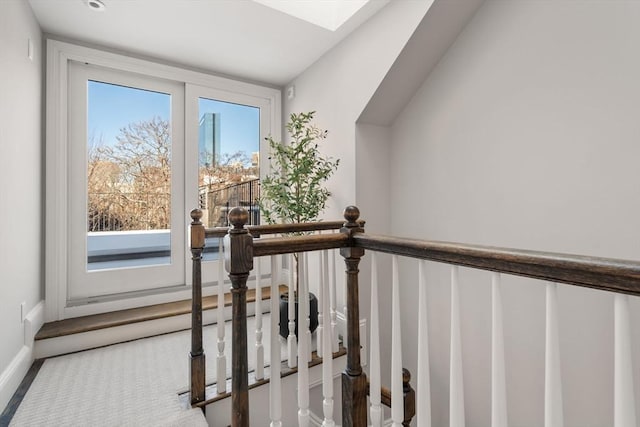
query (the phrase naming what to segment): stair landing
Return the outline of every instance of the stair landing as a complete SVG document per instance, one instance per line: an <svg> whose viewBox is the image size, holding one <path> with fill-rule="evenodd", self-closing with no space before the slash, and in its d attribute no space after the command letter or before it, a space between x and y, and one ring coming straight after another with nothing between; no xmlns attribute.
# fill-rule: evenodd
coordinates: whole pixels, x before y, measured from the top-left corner
<svg viewBox="0 0 640 427"><path fill-rule="evenodd" d="M46 323L38 332L35 337L35 358L41 358L94 348L165 333L188 329L191 327L191 299L173 302L67 319ZM219 307L217 295L203 297L203 324L211 324L216 322L217 318L215 310ZM271 299L271 287L262 287L262 300ZM247 291L247 303L255 302L255 288ZM231 293L226 293L224 297L224 307L231 307ZM281 293L286 291L286 286L280 285L279 289Z"/></svg>

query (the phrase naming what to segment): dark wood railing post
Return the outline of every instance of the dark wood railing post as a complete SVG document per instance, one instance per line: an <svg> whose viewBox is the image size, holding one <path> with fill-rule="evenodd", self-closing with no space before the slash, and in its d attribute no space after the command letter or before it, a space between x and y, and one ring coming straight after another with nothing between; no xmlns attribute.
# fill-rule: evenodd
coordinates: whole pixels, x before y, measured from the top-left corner
<svg viewBox="0 0 640 427"><path fill-rule="evenodd" d="M244 225L248 222L248 213L246 209L235 207L228 214L229 223L233 225L225 239L225 262L232 286L232 408L232 427L249 427L248 361L247 346L247 304L246 297L248 276L253 267L253 239Z"/></svg>
<svg viewBox="0 0 640 427"><path fill-rule="evenodd" d="M201 259L205 241L205 229L200 220L203 212L199 209L193 209L190 214L192 219L191 226L191 241L190 246L192 254L192 317L191 340L190 363L190 389L191 403L194 404L205 400L205 354L203 348L202 323L202 293L201 270Z"/></svg>
<svg viewBox="0 0 640 427"><path fill-rule="evenodd" d="M409 427L413 418L416 413L415 391L412 387L410 383L411 379L411 374L409 370L403 367L403 387L404 409L404 415L403 426Z"/></svg>
<svg viewBox="0 0 640 427"><path fill-rule="evenodd" d="M342 421L343 427L363 427L367 425L366 397L367 393L367 379L362 369L360 356L359 317L358 267L361 258L364 254L364 249L350 246L339 249L345 260L347 296L346 306L347 330L347 366L342 375ZM351 236L355 233L363 233L363 229L357 221L360 213L356 206L348 206L344 212L345 223L340 232Z"/></svg>
<svg viewBox="0 0 640 427"><path fill-rule="evenodd" d="M402 425L408 427L410 426L412 420L416 413L415 400L415 392L410 383L411 379L411 374L409 370L403 367L403 405L404 415ZM392 404L392 395L390 390L385 387L381 387L381 403L390 408ZM370 384L369 382L367 385L367 394L371 395Z"/></svg>

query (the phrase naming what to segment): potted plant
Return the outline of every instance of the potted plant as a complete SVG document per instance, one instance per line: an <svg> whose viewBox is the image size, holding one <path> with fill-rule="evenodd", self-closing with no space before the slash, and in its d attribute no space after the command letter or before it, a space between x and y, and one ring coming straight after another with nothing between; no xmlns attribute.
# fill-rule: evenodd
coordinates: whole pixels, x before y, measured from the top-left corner
<svg viewBox="0 0 640 427"><path fill-rule="evenodd" d="M286 129L291 140L288 144L276 141L271 136L267 138L271 152L271 171L261 182L261 195L258 203L264 219L268 224L281 223L295 223L317 221L320 214L325 208L327 200L331 193L324 187L325 183L336 170L340 161L321 156L319 145L327 136L327 131L319 128L312 123L315 111L305 113L292 113L286 125ZM288 335L286 311L282 306L288 304L288 294L281 296L280 334L284 337ZM312 333L318 325L317 299L310 293L310 324ZM298 255L294 254L294 268L298 271L299 266ZM296 336L298 329L296 308Z"/></svg>

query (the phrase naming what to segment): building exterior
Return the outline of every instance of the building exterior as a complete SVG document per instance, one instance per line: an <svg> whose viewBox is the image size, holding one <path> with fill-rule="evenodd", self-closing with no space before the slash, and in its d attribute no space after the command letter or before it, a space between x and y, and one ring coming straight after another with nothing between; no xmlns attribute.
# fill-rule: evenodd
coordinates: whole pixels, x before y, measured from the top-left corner
<svg viewBox="0 0 640 427"><path fill-rule="evenodd" d="M199 123L199 152L201 157L200 162L203 163L210 163L212 166L218 164L220 157L220 118L219 114L213 113L206 113L201 116Z"/></svg>

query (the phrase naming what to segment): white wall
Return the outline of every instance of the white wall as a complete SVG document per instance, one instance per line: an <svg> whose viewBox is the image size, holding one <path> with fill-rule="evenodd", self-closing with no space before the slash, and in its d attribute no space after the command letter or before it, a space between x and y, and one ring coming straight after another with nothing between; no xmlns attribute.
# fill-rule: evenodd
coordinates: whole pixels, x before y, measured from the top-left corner
<svg viewBox="0 0 640 427"><path fill-rule="evenodd" d="M486 1L395 122L390 150L391 230L394 235L632 259L640 259L640 58L640 3L633 1ZM613 300L610 295L592 290L561 287L559 294L561 346L566 426L612 426L613 408ZM544 285L523 279L505 279L504 288L507 382L509 426L543 425ZM463 270L461 290L463 354L467 426L489 426L490 324L490 275ZM447 269L433 265L429 287L434 426L448 423L448 378L449 294ZM416 294L415 281L407 280L403 289L405 365L415 370ZM640 328L634 328L634 360L640 360ZM634 297L632 323L638 325L640 305ZM640 385L640 376L636 366L636 391Z"/></svg>
<svg viewBox="0 0 640 427"><path fill-rule="evenodd" d="M25 301L27 313L42 299L42 247L43 241L42 214L42 90L41 31L27 2L20 0L2 0L0 4L0 234L0 326L0 410L6 405L4 385L8 384L8 368L18 355L24 343L24 329L21 320L20 304ZM34 48L33 61L27 57L29 38L33 43Z"/></svg>
<svg viewBox="0 0 640 427"><path fill-rule="evenodd" d="M329 130L329 136L321 148L322 154L341 159L339 169L327 184L332 194L323 217L327 219L342 219L342 211L347 205L362 204L363 219L367 220L367 228L372 227L380 232L388 226L388 192L386 188L388 160L386 143L391 132L380 127L363 124L356 126L358 118L431 5L431 1L415 0L394 0L289 84L295 86L295 99L289 101L284 93L283 97L284 109L283 120L287 121L291 112L317 111L316 122L319 127ZM361 264L360 318L368 318L370 294L367 282L369 265L366 259ZM378 173L379 192L374 190L364 194L365 188L359 187L360 177L368 172ZM341 283L344 275L339 273L343 268L341 262L338 266L338 282ZM343 306L342 292L338 292L338 308ZM357 141L362 137L370 147L364 147ZM380 202L374 215L370 208ZM310 289L315 292L314 285Z"/></svg>
<svg viewBox="0 0 640 427"><path fill-rule="evenodd" d="M391 2L337 46L326 54L288 85L295 85L295 99L288 100L285 93L283 121L287 121L290 113L316 110L316 125L329 130L329 137L321 148L322 154L341 159L341 163L337 172L327 185L333 193L324 217L328 219L342 218L342 209L356 202L356 150L355 145L356 121L401 50L430 6L430 2L419 0L396 0Z"/></svg>

